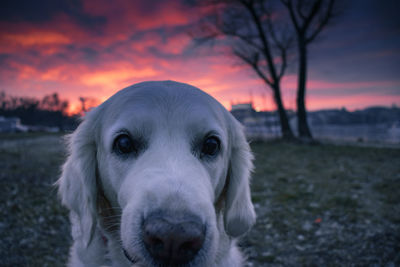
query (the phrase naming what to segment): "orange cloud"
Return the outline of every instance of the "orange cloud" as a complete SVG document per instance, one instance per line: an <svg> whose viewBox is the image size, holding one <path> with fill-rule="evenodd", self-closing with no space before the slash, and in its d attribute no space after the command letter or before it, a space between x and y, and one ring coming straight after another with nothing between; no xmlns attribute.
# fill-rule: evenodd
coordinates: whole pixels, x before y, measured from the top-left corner
<svg viewBox="0 0 400 267"><path fill-rule="evenodd" d="M223 103L229 109L231 102L240 102L253 100L257 109L273 109L272 92L253 72L250 68L237 64L239 61L229 57L229 49L222 46L212 50L203 46L191 54L190 48L191 40L184 28L202 14L183 5L178 1L161 1L154 8L144 1L134 0L115 0L111 6L108 0L89 0L83 2L83 13L104 18L104 25L94 30L86 28L71 15L62 13L52 17L51 21L36 24L28 22L13 23L0 22L0 49L2 53L0 71L0 86L10 93L27 95L39 97L57 91L64 97L70 99L72 109L79 106L78 97L83 96L95 97L102 102L118 90L131 84L147 80L163 80L170 79L189 83L206 91ZM400 88L399 80L370 81L362 80L349 82L331 81L316 77L308 79L308 92L307 105L309 109L341 107L358 108L370 105L388 105L392 103L400 104L399 96L390 96L377 91L382 88ZM287 75L282 82L282 92L286 107L294 109L297 84L296 75Z"/></svg>
<svg viewBox="0 0 400 267"><path fill-rule="evenodd" d="M80 79L82 83L88 86L94 86L109 87L116 88L118 85L123 87L122 84L126 84L128 80L136 79L140 79L155 76L157 75L157 71L156 71L150 67L146 68L136 69L130 66L123 66L126 64L122 64L112 69L95 71L82 75Z"/></svg>
<svg viewBox="0 0 400 267"><path fill-rule="evenodd" d="M71 42L70 38L69 38L63 34L56 32L43 32L38 31L38 32L21 33L9 34L5 34L0 37L6 42L9 42L10 44L26 46L42 45L61 44L67 44Z"/></svg>

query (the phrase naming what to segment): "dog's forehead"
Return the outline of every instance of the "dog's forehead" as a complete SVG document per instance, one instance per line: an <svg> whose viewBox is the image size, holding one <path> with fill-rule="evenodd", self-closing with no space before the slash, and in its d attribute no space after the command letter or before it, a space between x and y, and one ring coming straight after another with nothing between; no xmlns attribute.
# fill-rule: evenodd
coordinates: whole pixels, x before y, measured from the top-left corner
<svg viewBox="0 0 400 267"><path fill-rule="evenodd" d="M120 91L109 99L112 104L129 106L135 104L140 104L151 109L158 108L165 109L162 111L167 111L177 107L182 107L201 106L204 108L209 109L219 105L219 104L214 98L197 88L186 84L169 81L163 81L161 82L146 82L133 85ZM212 101L218 103L217 105L211 104Z"/></svg>
<svg viewBox="0 0 400 267"><path fill-rule="evenodd" d="M216 125L223 123L225 110L222 105L209 95L199 89L189 85L170 81L164 82L146 82L128 87L120 91L108 100L105 115L107 120L116 123L140 123L149 125L152 123L164 123L180 125L181 124L194 124L191 128L195 128L208 127L212 124ZM122 125L115 127L124 127Z"/></svg>

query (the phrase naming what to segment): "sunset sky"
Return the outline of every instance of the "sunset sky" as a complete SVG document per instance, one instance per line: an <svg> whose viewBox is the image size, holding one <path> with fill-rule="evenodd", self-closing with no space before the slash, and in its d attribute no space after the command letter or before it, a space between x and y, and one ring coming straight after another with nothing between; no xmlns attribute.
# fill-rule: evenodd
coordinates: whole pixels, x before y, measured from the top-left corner
<svg viewBox="0 0 400 267"><path fill-rule="evenodd" d="M0 90L15 96L30 96L39 98L57 91L61 97L69 100L73 108L79 105L78 97L93 97L103 101L120 89L135 83L148 80L174 80L189 83L204 90L219 100L229 109L231 103L253 100L257 109L273 109L270 90L255 76L251 70L228 55L223 47L195 46L188 33L195 23L201 16L201 12L183 1L148 0L144 1L120 0L111 1L105 0L56 0L5 0L0 10ZM400 0L351 0L341 13L310 48L310 56L307 107L311 110L346 107L351 110L372 106L400 105ZM295 109L296 67L294 62L282 84L283 94L286 108Z"/></svg>

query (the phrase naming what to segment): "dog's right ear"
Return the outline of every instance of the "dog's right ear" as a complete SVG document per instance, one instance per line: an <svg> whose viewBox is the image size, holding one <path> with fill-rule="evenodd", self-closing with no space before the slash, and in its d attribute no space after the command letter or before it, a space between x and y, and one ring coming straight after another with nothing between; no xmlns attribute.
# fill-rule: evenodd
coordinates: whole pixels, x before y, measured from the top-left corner
<svg viewBox="0 0 400 267"><path fill-rule="evenodd" d="M95 130L98 110L98 107L87 114L76 130L67 138L68 148L68 156L67 160L63 166L61 176L56 183L62 202L70 211L70 219L75 222L73 224L72 234L75 240L82 240L83 245L87 247L90 243L96 228L97 221L96 200L97 191L96 178L96 172L97 166L96 153Z"/></svg>
<svg viewBox="0 0 400 267"><path fill-rule="evenodd" d="M250 186L250 174L253 168L253 156L249 145L244 134L243 128L238 121L231 116L230 123L232 144L227 181L226 206L224 217L226 231L230 236L237 237L248 231L255 222L256 216L251 199Z"/></svg>

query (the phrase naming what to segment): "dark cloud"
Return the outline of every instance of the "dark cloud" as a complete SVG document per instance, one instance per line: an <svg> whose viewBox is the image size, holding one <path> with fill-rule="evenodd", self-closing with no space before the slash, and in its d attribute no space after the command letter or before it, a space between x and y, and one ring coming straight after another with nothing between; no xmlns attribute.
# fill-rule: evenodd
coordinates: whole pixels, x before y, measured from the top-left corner
<svg viewBox="0 0 400 267"><path fill-rule="evenodd" d="M45 58L50 62L56 62L56 64L74 64L74 62L84 62L89 65L91 64L95 64L99 63L100 57L100 52L93 48L88 46L81 47L73 44L65 46L63 50L51 56Z"/></svg>
<svg viewBox="0 0 400 267"><path fill-rule="evenodd" d="M317 78L346 82L359 81L372 81L399 80L398 75L400 68L400 29L396 25L400 18L392 9L400 5L400 1L392 1L356 0L347 3L346 8L335 19L334 23L323 32L320 39L310 46L309 57L310 55L310 74L311 78Z"/></svg>
<svg viewBox="0 0 400 267"><path fill-rule="evenodd" d="M106 18L99 16L93 16L84 12L83 5L81 0L33 0L35 1L27 0L5 0L1 2L0 15L0 22L21 22L44 23L52 21L58 14L64 14L74 19L80 25L87 28L100 30L100 29L106 22Z"/></svg>
<svg viewBox="0 0 400 267"><path fill-rule="evenodd" d="M2 53L4 54L0 54L0 65L6 64L5 63L7 60L8 59L12 58L13 55L12 54Z"/></svg>
<svg viewBox="0 0 400 267"><path fill-rule="evenodd" d="M226 42L216 43L214 47L198 46L188 35L202 13L195 9L193 3L201 0L178 0L174 1L156 0L119 0L111 2L107 0L6 0L1 3L0 16L0 86L8 85L24 92L39 92L50 89L50 83L69 92L81 93L86 90L105 90L126 86L126 81L133 82L148 79L173 79L185 81L205 89L210 88L227 103L231 100L242 98L236 93L247 94L246 88L257 88L264 92L266 88L249 68L244 68L238 64L232 71L232 65L239 61L227 57ZM342 0L343 8L328 27L309 48L309 96L333 96L343 99L349 95L371 95L380 88L382 94L398 96L400 61L400 31L399 0L376 1L372 0ZM289 88L296 88L297 60L294 56L288 71ZM322 105L313 101L315 107ZM355 103L360 103L359 99L354 98ZM69 97L77 97L71 93Z"/></svg>
<svg viewBox="0 0 400 267"><path fill-rule="evenodd" d="M144 14L145 14L151 15L159 13L163 7L163 0L151 0L141 1L139 0L134 2L138 11ZM167 3L168 5L167 1L164 1L164 3Z"/></svg>
<svg viewBox="0 0 400 267"><path fill-rule="evenodd" d="M397 34L400 34L400 18L399 14L400 6L400 1L398 0L373 1L369 0L371 3L371 10L376 13L377 23L381 24L382 27L387 28L393 28L397 29Z"/></svg>
<svg viewBox="0 0 400 267"><path fill-rule="evenodd" d="M85 60L89 62L93 62L97 60L99 54L96 50L91 47L85 47L81 49L82 52Z"/></svg>

